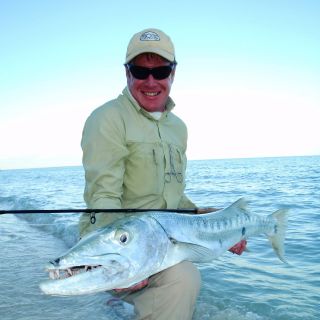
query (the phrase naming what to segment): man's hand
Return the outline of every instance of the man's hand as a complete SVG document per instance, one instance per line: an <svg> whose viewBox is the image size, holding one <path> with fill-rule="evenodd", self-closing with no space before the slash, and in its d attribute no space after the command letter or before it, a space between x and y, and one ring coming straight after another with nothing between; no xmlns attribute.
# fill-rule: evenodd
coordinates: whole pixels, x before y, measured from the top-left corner
<svg viewBox="0 0 320 320"><path fill-rule="evenodd" d="M234 254L241 255L246 248L247 242L246 240L241 240L240 242L236 244L227 251L229 251L233 253Z"/></svg>
<svg viewBox="0 0 320 320"><path fill-rule="evenodd" d="M146 279L130 287L126 288L114 289L114 291L118 293L125 292L133 292L141 289L147 286L149 282L148 279Z"/></svg>

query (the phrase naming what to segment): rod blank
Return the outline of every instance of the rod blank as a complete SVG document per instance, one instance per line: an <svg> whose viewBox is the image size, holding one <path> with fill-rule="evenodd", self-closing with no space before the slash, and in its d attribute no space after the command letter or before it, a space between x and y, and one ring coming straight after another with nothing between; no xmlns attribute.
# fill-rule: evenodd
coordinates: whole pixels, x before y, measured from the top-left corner
<svg viewBox="0 0 320 320"><path fill-rule="evenodd" d="M9 214L31 214L29 213L35 214L62 213L118 213L122 212L121 213L150 212L155 211L165 212L188 213L197 213L197 209L143 209L133 208L113 209L84 209L38 209L32 210L34 209L22 210L0 210L0 215Z"/></svg>

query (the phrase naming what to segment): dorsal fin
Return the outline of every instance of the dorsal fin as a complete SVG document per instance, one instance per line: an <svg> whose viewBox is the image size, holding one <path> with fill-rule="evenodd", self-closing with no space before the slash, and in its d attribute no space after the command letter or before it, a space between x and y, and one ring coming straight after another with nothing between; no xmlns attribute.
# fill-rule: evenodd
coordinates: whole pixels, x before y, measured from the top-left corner
<svg viewBox="0 0 320 320"><path fill-rule="evenodd" d="M229 206L231 207L238 208L236 209L246 210L247 208L248 203L247 200L243 197L242 197L236 201L232 204Z"/></svg>

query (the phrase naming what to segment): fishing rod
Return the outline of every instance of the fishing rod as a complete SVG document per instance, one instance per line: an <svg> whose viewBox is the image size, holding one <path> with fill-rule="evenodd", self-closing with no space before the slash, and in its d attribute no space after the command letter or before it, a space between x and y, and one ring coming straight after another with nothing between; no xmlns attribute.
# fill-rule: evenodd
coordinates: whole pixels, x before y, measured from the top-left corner
<svg viewBox="0 0 320 320"><path fill-rule="evenodd" d="M0 215L9 214L29 214L33 213L37 214L60 213L121 213L152 212L156 211L159 212L165 212L188 213L198 213L198 208L190 209L144 209L132 208L110 209L90 209L86 208L87 209L32 209L24 210L26 209L18 210L0 210Z"/></svg>

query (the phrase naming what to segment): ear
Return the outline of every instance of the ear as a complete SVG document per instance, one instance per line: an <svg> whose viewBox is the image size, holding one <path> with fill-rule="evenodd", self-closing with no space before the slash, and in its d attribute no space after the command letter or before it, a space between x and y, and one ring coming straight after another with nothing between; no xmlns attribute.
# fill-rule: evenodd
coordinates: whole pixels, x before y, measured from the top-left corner
<svg viewBox="0 0 320 320"><path fill-rule="evenodd" d="M127 67L125 67L126 71L126 75L127 85L129 88L131 87L132 83L134 80L134 79L132 75Z"/></svg>
<svg viewBox="0 0 320 320"><path fill-rule="evenodd" d="M125 65L124 68L125 66L126 76L128 80L128 76L129 78L131 74L129 70Z"/></svg>
<svg viewBox="0 0 320 320"><path fill-rule="evenodd" d="M176 67L174 67L170 75L171 83L173 83L175 75Z"/></svg>

